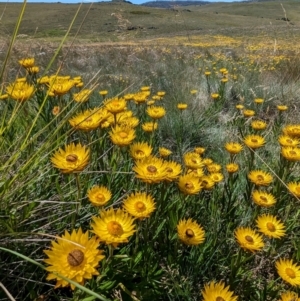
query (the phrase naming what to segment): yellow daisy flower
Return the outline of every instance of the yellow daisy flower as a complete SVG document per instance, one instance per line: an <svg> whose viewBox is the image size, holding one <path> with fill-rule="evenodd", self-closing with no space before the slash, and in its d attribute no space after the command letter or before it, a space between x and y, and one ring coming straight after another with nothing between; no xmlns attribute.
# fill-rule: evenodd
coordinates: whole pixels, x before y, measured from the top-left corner
<svg viewBox="0 0 300 301"><path fill-rule="evenodd" d="M52 114L55 116L59 114L60 112L60 107L58 106L54 106L52 110Z"/></svg>
<svg viewBox="0 0 300 301"><path fill-rule="evenodd" d="M281 148L281 154L286 160L291 161L299 161L300 159L300 148L288 146L285 146Z"/></svg>
<svg viewBox="0 0 300 301"><path fill-rule="evenodd" d="M111 198L112 195L110 190L104 186L100 186L96 185L97 186L93 186L92 188L88 190L87 195L90 202L95 206L103 206L109 202Z"/></svg>
<svg viewBox="0 0 300 301"><path fill-rule="evenodd" d="M291 291L287 291L287 292L282 293L280 297L282 298L278 301L300 301L300 299L297 293Z"/></svg>
<svg viewBox="0 0 300 301"><path fill-rule="evenodd" d="M138 92L133 95L133 99L136 104L141 104L146 102L149 96L149 94L144 92Z"/></svg>
<svg viewBox="0 0 300 301"><path fill-rule="evenodd" d="M125 111L126 109L127 102L126 101L124 98L119 98L115 97L117 98L107 99L104 103L105 108L110 112L110 113L115 114Z"/></svg>
<svg viewBox="0 0 300 301"><path fill-rule="evenodd" d="M75 128L80 130L89 131L96 129L100 127L101 122L105 121L105 120L100 114L96 114L94 110L87 110L83 112L78 114L70 119L69 120L70 125Z"/></svg>
<svg viewBox="0 0 300 301"><path fill-rule="evenodd" d="M289 136L293 138L300 138L300 124L290 124L286 126L282 130L284 134Z"/></svg>
<svg viewBox="0 0 300 301"><path fill-rule="evenodd" d="M224 177L222 173L212 173L208 175L212 180L216 183L223 181Z"/></svg>
<svg viewBox="0 0 300 301"><path fill-rule="evenodd" d="M246 109L247 110L243 110L243 113L244 117L251 117L255 115L255 111L254 110Z"/></svg>
<svg viewBox="0 0 300 301"><path fill-rule="evenodd" d="M29 74L29 75L36 74L40 71L39 67L37 66L33 66L28 68L27 69L27 70Z"/></svg>
<svg viewBox="0 0 300 301"><path fill-rule="evenodd" d="M260 98L255 98L254 101L256 104L262 104L264 101L264 99Z"/></svg>
<svg viewBox="0 0 300 301"><path fill-rule="evenodd" d="M237 241L241 248L252 252L259 251L264 247L264 243L261 235L257 234L255 231L248 227L240 227L235 230L234 234Z"/></svg>
<svg viewBox="0 0 300 301"><path fill-rule="evenodd" d="M279 142L281 146L288 146L295 147L299 145L300 141L299 139L290 137L290 136L285 135L281 135L278 139Z"/></svg>
<svg viewBox="0 0 300 301"><path fill-rule="evenodd" d="M244 142L249 148L253 149L257 149L261 147L265 144L265 140L264 137L257 135L249 135L245 137Z"/></svg>
<svg viewBox="0 0 300 301"><path fill-rule="evenodd" d="M143 86L142 88L141 86L141 91L150 91L150 86Z"/></svg>
<svg viewBox="0 0 300 301"><path fill-rule="evenodd" d="M185 103L179 103L178 102L177 107L179 110L183 110L187 109L188 105Z"/></svg>
<svg viewBox="0 0 300 301"><path fill-rule="evenodd" d="M172 154L172 151L164 147L159 147L159 155L164 158L165 157L167 157Z"/></svg>
<svg viewBox="0 0 300 301"><path fill-rule="evenodd" d="M221 171L222 167L221 165L216 163L214 163L207 165L206 168L209 173L219 173L217 172Z"/></svg>
<svg viewBox="0 0 300 301"><path fill-rule="evenodd" d="M288 108L288 106L284 105L277 105L277 109L280 111L286 111Z"/></svg>
<svg viewBox="0 0 300 301"><path fill-rule="evenodd" d="M74 86L74 81L69 78L71 77L52 76L49 79L49 84L48 82L49 90L49 95L60 96L61 96L69 92Z"/></svg>
<svg viewBox="0 0 300 301"><path fill-rule="evenodd" d="M104 96L105 96L109 93L108 92L107 90L101 90L100 92L99 90L99 95Z"/></svg>
<svg viewBox="0 0 300 301"><path fill-rule="evenodd" d="M206 75L207 77L211 75L211 72L209 71L205 71L204 75L205 73L205 77Z"/></svg>
<svg viewBox="0 0 300 301"><path fill-rule="evenodd" d="M89 238L89 233L87 232L83 233L80 227L78 231L74 229L70 235L66 230L64 235L60 238L58 237L56 242L52 241L52 246L50 250L44 250L44 253L49 257L43 261L50 265L45 268L49 273L46 279L49 280L56 280L55 288L61 287L65 287L70 285L72 290L76 289L74 285L59 277L56 273L61 275L82 285L84 285L85 279L90 279L95 275L99 275L98 268L99 262L105 257L102 253L102 251L98 249L99 245L99 241L95 237Z"/></svg>
<svg viewBox="0 0 300 301"><path fill-rule="evenodd" d="M89 89L85 89L83 90L79 91L81 92L75 93L73 95L73 99L74 101L79 103L83 103L88 101L92 92L93 91Z"/></svg>
<svg viewBox="0 0 300 301"><path fill-rule="evenodd" d="M149 132L150 133L154 131L158 128L158 123L156 122L146 122L142 124L142 128L145 132Z"/></svg>
<svg viewBox="0 0 300 301"><path fill-rule="evenodd" d="M237 172L239 169L239 165L235 163L228 163L230 164L226 164L226 169L229 174L231 174Z"/></svg>
<svg viewBox="0 0 300 301"><path fill-rule="evenodd" d="M237 107L236 108L240 110L244 109L244 105L240 104L239 104L235 106Z"/></svg>
<svg viewBox="0 0 300 301"><path fill-rule="evenodd" d="M201 178L204 176L204 172L203 168L200 168L196 169L189 169L187 173L191 174L196 177L200 179Z"/></svg>
<svg viewBox="0 0 300 301"><path fill-rule="evenodd" d="M256 120L251 122L251 127L255 130L263 130L267 127L267 123L263 121L259 120Z"/></svg>
<svg viewBox="0 0 300 301"><path fill-rule="evenodd" d="M144 192L137 192L133 193L124 200L123 205L124 209L133 216L140 219L147 218L153 213L156 208L154 200L154 198L150 195Z"/></svg>
<svg viewBox="0 0 300 301"><path fill-rule="evenodd" d="M144 182L152 184L153 183L158 183L162 181L167 179L167 169L166 171L167 166L166 162L163 159L151 156L148 157L142 160L136 161L133 170L136 174L136 178L140 179Z"/></svg>
<svg viewBox="0 0 300 301"><path fill-rule="evenodd" d="M68 173L79 172L81 171L88 165L90 157L90 153L89 149L86 148L86 146L82 146L80 143L76 145L73 143L70 144L65 146L65 150L59 148L54 154L51 158L51 162L52 162L54 167L59 169L63 173Z"/></svg>
<svg viewBox="0 0 300 301"><path fill-rule="evenodd" d="M181 165L179 163L172 161L166 161L166 169L167 175L165 180L171 182L178 179L178 178L182 171Z"/></svg>
<svg viewBox="0 0 300 301"><path fill-rule="evenodd" d="M147 108L146 112L150 118L151 117L153 119L159 119L165 116L166 112L166 110L161 106L151 106Z"/></svg>
<svg viewBox="0 0 300 301"><path fill-rule="evenodd" d="M254 190L252 193L252 199L254 203L262 207L272 207L276 202L276 200L274 196L270 193L264 191Z"/></svg>
<svg viewBox="0 0 300 301"><path fill-rule="evenodd" d="M278 273L281 278L293 286L300 286L300 266L295 263L294 264L292 260L284 259L279 259L275 264Z"/></svg>
<svg viewBox="0 0 300 301"><path fill-rule="evenodd" d="M192 174L190 173L188 174L182 175L179 177L178 184L179 190L186 195L190 195L197 194L201 191L202 187L198 177L196 177Z"/></svg>
<svg viewBox="0 0 300 301"><path fill-rule="evenodd" d="M202 147L195 147L194 150L194 152L200 155L202 155L205 151L206 149Z"/></svg>
<svg viewBox="0 0 300 301"><path fill-rule="evenodd" d="M222 282L214 283L216 282L210 282L209 284L205 284L204 288L201 292L203 299L203 301L237 301L239 298L233 295L234 293L229 290L229 286L225 287L225 284Z"/></svg>
<svg viewBox="0 0 300 301"><path fill-rule="evenodd" d="M243 146L239 143L233 142L229 142L225 144L225 149L231 154L237 154L241 152L243 148Z"/></svg>
<svg viewBox="0 0 300 301"><path fill-rule="evenodd" d="M203 161L200 155L194 152L189 152L185 154L184 153L183 158L185 166L189 169L197 169L202 167L203 165Z"/></svg>
<svg viewBox="0 0 300 301"><path fill-rule="evenodd" d="M164 91L159 91L158 90L157 95L161 97L165 96L166 92Z"/></svg>
<svg viewBox="0 0 300 301"><path fill-rule="evenodd" d="M110 138L113 144L120 146L125 146L130 145L135 138L136 137L135 130L129 127L122 126L118 126L118 124L116 127L112 128L111 132L109 132Z"/></svg>
<svg viewBox="0 0 300 301"><path fill-rule="evenodd" d="M258 231L271 238L280 238L284 236L285 234L285 227L283 223L279 220L276 219L276 217L269 214L266 214L259 216L256 221L257 226L259 230Z"/></svg>
<svg viewBox="0 0 300 301"><path fill-rule="evenodd" d="M130 150L129 150L131 157L135 160L140 160L145 158L151 155L152 151L152 147L146 142L137 142L130 145Z"/></svg>
<svg viewBox="0 0 300 301"><path fill-rule="evenodd" d="M155 103L155 101L152 97L152 100L147 101L147 106L153 106Z"/></svg>
<svg viewBox="0 0 300 301"><path fill-rule="evenodd" d="M216 100L221 96L217 93L212 93L211 95L212 99Z"/></svg>
<svg viewBox="0 0 300 301"><path fill-rule="evenodd" d="M194 95L198 93L198 90L194 89L189 92L193 95Z"/></svg>
<svg viewBox="0 0 300 301"><path fill-rule="evenodd" d="M248 175L249 180L253 183L258 186L268 186L273 180L273 179L272 175L264 171L260 170L252 170L254 171L250 171L250 172Z"/></svg>
<svg viewBox="0 0 300 301"><path fill-rule="evenodd" d="M214 187L215 183L210 176L202 176L200 179L200 184L204 190L210 190Z"/></svg>
<svg viewBox="0 0 300 301"><path fill-rule="evenodd" d="M15 82L6 87L6 92L8 95L10 97L15 100L19 102L24 102L28 100L34 95L35 91L35 87L25 82Z"/></svg>
<svg viewBox="0 0 300 301"><path fill-rule="evenodd" d="M33 58L26 58L19 60L19 64L25 68L26 68L26 69L34 66L35 64L35 59Z"/></svg>
<svg viewBox="0 0 300 301"><path fill-rule="evenodd" d="M300 182L289 182L287 185L290 192L296 196L296 197L300 198Z"/></svg>
<svg viewBox="0 0 300 301"><path fill-rule="evenodd" d="M198 245L204 242L205 236L205 232L201 226L195 221L194 221L190 218L186 220L184 219L180 220L177 226L177 231L180 241L187 245Z"/></svg>

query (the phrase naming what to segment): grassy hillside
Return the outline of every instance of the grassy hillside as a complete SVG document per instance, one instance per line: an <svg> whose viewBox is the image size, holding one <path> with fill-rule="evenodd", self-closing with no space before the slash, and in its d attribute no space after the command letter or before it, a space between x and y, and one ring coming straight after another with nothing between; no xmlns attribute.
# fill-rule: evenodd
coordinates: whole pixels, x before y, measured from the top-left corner
<svg viewBox="0 0 300 301"><path fill-rule="evenodd" d="M278 31L287 30L297 33L300 27L300 1L285 1L283 7L279 1L271 1L269 2L237 3L217 3L200 6L175 6L170 9L155 8L135 5L127 3L105 3L83 4L72 29L72 36L79 30L79 37L99 42L125 40L136 38L146 38L168 35L194 33L217 33L221 31L227 34L238 34L246 30L246 35L256 35L258 29L265 28L269 31L274 28ZM60 37L65 33L80 4L61 4L57 3L49 4L42 3L36 4L29 3L19 31L20 37ZM21 5L16 3L0 3L0 11L2 18L0 24L0 31L4 37L11 36ZM291 22L282 21L286 16Z"/></svg>

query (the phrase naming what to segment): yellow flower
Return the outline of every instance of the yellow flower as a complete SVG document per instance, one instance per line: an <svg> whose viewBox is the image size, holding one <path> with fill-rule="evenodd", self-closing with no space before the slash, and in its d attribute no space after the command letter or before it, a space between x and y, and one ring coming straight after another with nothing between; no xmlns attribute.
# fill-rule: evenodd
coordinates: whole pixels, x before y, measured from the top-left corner
<svg viewBox="0 0 300 301"><path fill-rule="evenodd" d="M270 193L264 191L254 190L252 193L252 199L254 203L262 207L272 207L276 202L276 200L274 196Z"/></svg>
<svg viewBox="0 0 300 301"><path fill-rule="evenodd" d="M177 107L179 110L183 110L187 109L187 106L189 106L185 103L179 103L178 102Z"/></svg>
<svg viewBox="0 0 300 301"><path fill-rule="evenodd" d="M110 138L113 144L120 146L123 146L130 145L135 138L136 137L135 132L135 130L129 127L119 126L117 125L116 127L112 128L112 130L113 131L109 132Z"/></svg>
<svg viewBox="0 0 300 301"><path fill-rule="evenodd" d="M264 101L264 99L260 98L255 98L254 101L256 104L262 104Z"/></svg>
<svg viewBox="0 0 300 301"><path fill-rule="evenodd" d="M145 103L149 95L148 93L142 92L137 92L139 93L135 93L133 96L133 99L136 104L140 104Z"/></svg>
<svg viewBox="0 0 300 301"><path fill-rule="evenodd" d="M124 209L133 216L140 219L147 218L153 213L156 208L154 200L154 198L150 195L144 192L135 192L130 195L124 200L123 205Z"/></svg>
<svg viewBox="0 0 300 301"><path fill-rule="evenodd" d="M255 111L248 109L243 111L243 115L246 117L250 117L255 115Z"/></svg>
<svg viewBox="0 0 300 301"><path fill-rule="evenodd" d="M204 75L205 73L205 77L206 75L207 77L211 75L211 72L209 71L205 71Z"/></svg>
<svg viewBox="0 0 300 301"><path fill-rule="evenodd" d="M177 231L180 241L187 245L198 245L204 242L205 238L205 232L201 226L195 221L194 221L190 218L186 220L184 219L180 220L177 226Z"/></svg>
<svg viewBox="0 0 300 301"><path fill-rule="evenodd" d="M227 69L226 68L222 68L219 70L222 74L227 73L228 73Z"/></svg>
<svg viewBox="0 0 300 301"><path fill-rule="evenodd" d="M228 82L228 78L224 77L221 79L222 84L223 83L227 83Z"/></svg>
<svg viewBox="0 0 300 301"><path fill-rule="evenodd" d="M155 100L152 99L152 100L147 101L147 106L153 106L155 104Z"/></svg>
<svg viewBox="0 0 300 301"><path fill-rule="evenodd" d="M195 147L194 150L194 152L200 155L204 153L206 149L202 147Z"/></svg>
<svg viewBox="0 0 300 301"><path fill-rule="evenodd" d="M61 148L57 150L54 154L51 159L51 163L52 162L54 167L60 169L62 173L68 173L79 172L81 171L88 165L90 157L90 153L89 149L86 148L86 146L82 146L80 143L76 145L73 143L70 144L65 146L65 150L61 149Z"/></svg>
<svg viewBox="0 0 300 301"><path fill-rule="evenodd" d="M35 91L35 90L34 86L29 84L25 82L16 82L11 84L6 88L6 90L7 94L12 98L17 101L20 102L24 102L30 99L33 95Z"/></svg>
<svg viewBox="0 0 300 301"><path fill-rule="evenodd" d="M236 108L241 110L244 109L244 105L240 104L239 104L235 106L237 107Z"/></svg>
<svg viewBox="0 0 300 301"><path fill-rule="evenodd" d="M164 108L160 106L151 106L149 107L148 107L146 111L148 115L149 116L153 119L159 119L163 117L164 115L165 117L166 112Z"/></svg>
<svg viewBox="0 0 300 301"><path fill-rule="evenodd" d="M206 190L210 190L214 187L215 183L210 176L204 176L200 178L200 183L203 189Z"/></svg>
<svg viewBox="0 0 300 301"><path fill-rule="evenodd" d="M143 159L151 155L152 151L152 147L146 142L137 142L130 145L130 154L133 159L138 160Z"/></svg>
<svg viewBox="0 0 300 301"><path fill-rule="evenodd" d="M211 96L214 100L218 99L220 95L217 93L212 93Z"/></svg>
<svg viewBox="0 0 300 301"><path fill-rule="evenodd" d="M139 123L139 119L137 117L131 116L133 117L128 117L123 119L119 122L118 123L119 125L132 128L136 128L137 127Z"/></svg>
<svg viewBox="0 0 300 301"><path fill-rule="evenodd" d="M117 98L107 99L104 103L105 108L110 112L110 113L115 114L122 112L126 109L126 104L127 106L126 100L123 98L119 98L115 97Z"/></svg>
<svg viewBox="0 0 300 301"><path fill-rule="evenodd" d="M183 155L183 158L185 166L189 169L197 169L202 167L203 165L203 161L201 157L198 153L192 152L188 152Z"/></svg>
<svg viewBox="0 0 300 301"><path fill-rule="evenodd" d="M72 80L68 77L55 76L51 76L49 80L48 87L49 85L49 93L50 95L59 96L63 95L67 93L72 89L74 85L74 81Z"/></svg>
<svg viewBox="0 0 300 301"><path fill-rule="evenodd" d="M300 198L300 182L289 182L287 185L290 192L296 196L296 197Z"/></svg>
<svg viewBox="0 0 300 301"><path fill-rule="evenodd" d="M182 175L179 177L178 184L179 190L186 195L190 195L197 194L201 191L202 187L198 177L196 177L192 174L190 173L188 174Z"/></svg>
<svg viewBox="0 0 300 301"><path fill-rule="evenodd" d="M141 91L150 91L150 86L143 86L142 88L141 86Z"/></svg>
<svg viewBox="0 0 300 301"><path fill-rule="evenodd" d="M292 124L285 126L282 131L283 131L284 134L294 138L300 138L300 124Z"/></svg>
<svg viewBox="0 0 300 301"><path fill-rule="evenodd" d="M264 246L264 243L261 235L257 234L255 231L248 227L240 227L235 230L235 237L241 248L245 249L243 250L248 250L252 252L261 250Z"/></svg>
<svg viewBox="0 0 300 301"><path fill-rule="evenodd" d="M129 94L125 94L124 97L124 98L126 101L133 100L134 94L130 93Z"/></svg>
<svg viewBox="0 0 300 301"><path fill-rule="evenodd" d="M216 173L220 171L221 171L222 167L221 165L216 163L214 163L207 165L206 168L209 173Z"/></svg>
<svg viewBox="0 0 300 301"><path fill-rule="evenodd" d="M70 119L69 120L70 125L75 128L80 130L89 131L99 128L101 123L105 120L100 114L96 114L95 110L87 110L83 112L78 114Z"/></svg>
<svg viewBox="0 0 300 301"><path fill-rule="evenodd" d="M279 142L281 146L290 146L294 147L298 146L300 142L299 139L290 137L290 136L285 135L281 135L278 139Z"/></svg>
<svg viewBox="0 0 300 301"><path fill-rule="evenodd" d="M231 154L237 154L242 151L243 147L240 143L232 142L230 142L225 144L225 149Z"/></svg>
<svg viewBox="0 0 300 301"><path fill-rule="evenodd" d="M135 230L134 218L127 213L120 209L115 210L112 208L100 211L100 217L92 217L92 225L93 232L99 237L101 242L102 241L107 244L111 244L116 247L119 244L128 242L128 238L134 234Z"/></svg>
<svg viewBox="0 0 300 301"><path fill-rule="evenodd" d="M198 93L198 90L194 89L189 92L193 95L194 95Z"/></svg>
<svg viewBox="0 0 300 301"><path fill-rule="evenodd" d="M280 111L286 111L288 108L288 106L284 105L277 105L277 109Z"/></svg>
<svg viewBox="0 0 300 301"><path fill-rule="evenodd" d="M1 94L0 92L0 100L4 100L8 99L8 94Z"/></svg>
<svg viewBox="0 0 300 301"><path fill-rule="evenodd" d="M34 66L27 68L28 73L31 74L37 74L39 71L39 67L37 66Z"/></svg>
<svg viewBox="0 0 300 301"><path fill-rule="evenodd" d="M212 173L208 176L216 183L223 181L224 177L222 173Z"/></svg>
<svg viewBox="0 0 300 301"><path fill-rule="evenodd" d="M19 60L20 65L27 69L28 68L29 68L33 67L35 63L35 59L33 58L26 58Z"/></svg>
<svg viewBox="0 0 300 301"><path fill-rule="evenodd" d="M239 169L239 165L235 163L228 163L230 164L226 164L226 169L229 174L231 174L237 172Z"/></svg>
<svg viewBox="0 0 300 301"><path fill-rule="evenodd" d="M281 154L286 160L291 161L299 161L300 159L300 148L288 146L285 146L281 148Z"/></svg>
<svg viewBox="0 0 300 301"><path fill-rule="evenodd" d="M280 238L284 236L285 234L285 227L283 223L279 220L276 219L276 217L269 214L266 214L259 216L256 221L257 226L259 230L258 231L271 238Z"/></svg>
<svg viewBox="0 0 300 301"><path fill-rule="evenodd" d="M250 172L248 175L249 180L253 183L258 186L268 186L273 180L273 179L272 175L264 171L260 170L252 170L254 171L250 171Z"/></svg>
<svg viewBox="0 0 300 301"><path fill-rule="evenodd" d="M99 94L102 96L106 96L108 93L108 91L106 90L103 90L99 91Z"/></svg>
<svg viewBox="0 0 300 301"><path fill-rule="evenodd" d="M50 250L44 250L44 253L49 257L43 261L50 265L45 268L49 273L46 279L49 280L56 280L55 288L61 287L65 287L70 285L72 290L76 289L74 285L59 277L56 273L57 273L69 279L82 285L84 285L85 279L90 279L95 275L99 275L98 268L99 262L105 257L102 253L102 251L98 249L99 245L99 241L95 237L89 238L89 233L87 232L83 233L80 227L77 232L74 229L70 235L66 230L64 235L60 239L59 236L57 242L52 241L52 246Z"/></svg>
<svg viewBox="0 0 300 301"><path fill-rule="evenodd" d="M73 95L73 100L80 103L83 103L88 101L90 96L92 92L93 91L89 89L85 89L83 90L79 91L81 92L75 93Z"/></svg>
<svg viewBox="0 0 300 301"><path fill-rule="evenodd" d="M275 264L278 273L281 278L293 286L300 286L300 266L296 264L291 260L285 259L279 259Z"/></svg>
<svg viewBox="0 0 300 301"><path fill-rule="evenodd" d="M164 147L160 147L159 150L159 155L164 158L165 157L167 157L172 154L172 151Z"/></svg>
<svg viewBox="0 0 300 301"><path fill-rule="evenodd" d="M282 298L278 301L300 301L300 299L297 293L289 291L282 293L280 297Z"/></svg>
<svg viewBox="0 0 300 301"><path fill-rule="evenodd" d="M188 173L192 174L196 177L198 178L202 178L204 176L204 172L203 168L197 168L199 169L188 170Z"/></svg>
<svg viewBox="0 0 300 301"><path fill-rule="evenodd" d="M164 91L159 91L158 90L157 95L161 97L165 96L166 92Z"/></svg>
<svg viewBox="0 0 300 301"><path fill-rule="evenodd" d="M203 301L237 301L238 297L237 297L233 295L234 293L229 290L229 286L225 287L225 284L222 282L214 283L216 282L210 282L209 284L205 284L204 288L205 289L200 292L202 293Z"/></svg>
<svg viewBox="0 0 300 301"><path fill-rule="evenodd" d="M149 132L150 133L154 131L158 128L158 123L156 122L146 122L142 124L142 128L145 132Z"/></svg>
<svg viewBox="0 0 300 301"><path fill-rule="evenodd" d="M108 203L111 198L111 191L104 186L99 186L97 185L88 190L87 195L90 202L95 206L103 206Z"/></svg>
<svg viewBox="0 0 300 301"><path fill-rule="evenodd" d="M154 156L150 156L142 160L136 161L135 165L132 170L136 173L136 178L138 178L147 183L158 183L164 180L166 180L167 176L167 172L166 170L167 166L165 161L160 158L152 157Z"/></svg>
<svg viewBox="0 0 300 301"><path fill-rule="evenodd" d="M255 130L263 130L267 127L267 123L263 121L257 120L251 122L251 127Z"/></svg>
<svg viewBox="0 0 300 301"><path fill-rule="evenodd" d="M60 112L60 107L58 106L54 106L52 110L52 114L55 116L59 114Z"/></svg>
<svg viewBox="0 0 300 301"><path fill-rule="evenodd" d="M249 135L245 137L244 142L249 148L253 149L257 149L261 147L265 144L265 140L264 137L257 135Z"/></svg>
<svg viewBox="0 0 300 301"><path fill-rule="evenodd" d="M181 165L179 163L172 161L165 161L166 167L167 176L166 177L166 181L173 182L171 181L177 180L182 171Z"/></svg>

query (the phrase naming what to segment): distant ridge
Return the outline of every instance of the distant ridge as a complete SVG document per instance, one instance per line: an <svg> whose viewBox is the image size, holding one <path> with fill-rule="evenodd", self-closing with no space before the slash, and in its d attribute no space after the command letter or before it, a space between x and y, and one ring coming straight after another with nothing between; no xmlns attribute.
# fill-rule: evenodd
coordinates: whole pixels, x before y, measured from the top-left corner
<svg viewBox="0 0 300 301"><path fill-rule="evenodd" d="M148 2L141 4L141 6L154 7L168 8L172 8L175 6L181 6L202 5L211 4L211 2L207 1L151 1L149 2Z"/></svg>

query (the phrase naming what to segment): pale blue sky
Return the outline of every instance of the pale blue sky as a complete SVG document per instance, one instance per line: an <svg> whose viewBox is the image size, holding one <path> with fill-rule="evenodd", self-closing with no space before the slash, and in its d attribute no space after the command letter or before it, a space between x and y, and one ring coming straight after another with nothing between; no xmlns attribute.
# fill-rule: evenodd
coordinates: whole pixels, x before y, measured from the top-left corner
<svg viewBox="0 0 300 301"><path fill-rule="evenodd" d="M84 1L76 0L56 0L58 1L52 0L27 0L28 3L35 2L45 2L49 3L53 2L70 3L82 3L80 2L88 3L93 2L97 2L99 1L83 0ZM132 3L135 4L139 4L151 1L153 0L128 0ZM229 0L211 0L209 1L212 2L239 2L244 0L237 0L233 1ZM4 3L11 2L23 2L23 0L0 0L0 2ZM207 0L208 2L209 0ZM100 0L99 2L101 2Z"/></svg>

